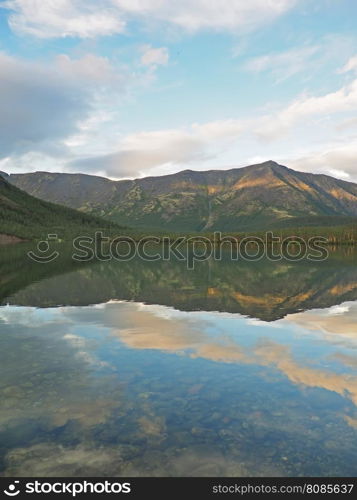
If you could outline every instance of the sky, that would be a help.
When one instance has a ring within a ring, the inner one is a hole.
[[[12,173],[36,171],[77,172],[105,176],[116,179],[168,174],[183,170],[227,169],[272,160],[298,170],[331,175],[344,180],[357,182],[357,0],[153,0],[0,0],[0,170]]]

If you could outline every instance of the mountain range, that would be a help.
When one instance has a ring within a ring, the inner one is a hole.
[[[3,177],[15,186],[40,199],[67,206],[95,216],[100,216],[126,226],[150,229],[162,229],[172,231],[236,231],[295,226],[346,224],[357,221],[357,184],[328,176],[295,171],[271,160],[260,164],[226,170],[197,171],[187,170],[165,176],[116,181],[92,175],[42,172],[9,175],[2,173]]]
[[[70,208],[47,202],[34,197],[14,186],[0,175],[0,243],[10,243],[28,239],[33,239],[45,237],[50,233],[57,234],[59,238],[67,234],[79,234],[85,230],[90,230],[94,232],[97,229],[102,228],[111,229],[114,224],[101,218],[94,217]]]

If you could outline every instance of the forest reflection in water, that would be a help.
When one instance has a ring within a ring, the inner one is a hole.
[[[325,308],[347,301],[357,300],[357,251],[349,247],[331,252],[328,260],[320,262],[303,261],[291,262],[285,260],[274,262],[264,259],[257,262],[232,262],[227,254],[222,261],[209,260],[197,263],[194,270],[189,270],[184,263],[176,260],[147,262],[137,258],[124,263],[115,261],[79,263],[70,259],[70,249],[57,261],[47,264],[34,263],[24,255],[24,250],[16,249],[13,256],[9,252],[4,255],[0,251],[0,304],[30,305],[36,307],[49,307],[61,305],[88,305],[106,302],[110,300],[124,300],[165,305],[182,310],[201,310],[237,313],[268,321],[273,321],[293,312],[315,308]]]

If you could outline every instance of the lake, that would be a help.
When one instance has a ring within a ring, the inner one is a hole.
[[[67,256],[47,265],[32,262],[26,257],[23,245],[3,248],[0,253],[0,475],[8,476],[356,476],[357,469],[357,252],[350,248],[332,252],[327,261],[233,262],[229,260],[200,262],[190,271],[180,262],[147,261],[74,263]]]

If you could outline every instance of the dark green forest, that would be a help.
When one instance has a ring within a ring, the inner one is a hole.
[[[17,237],[24,240],[32,240],[44,238],[50,233],[57,234],[59,239],[65,239],[74,235],[85,234],[102,228],[108,232],[117,234],[122,228],[116,224],[99,217],[94,217],[80,212],[76,210],[59,205],[43,201],[30,195],[10,184],[0,176],[0,233]]]

